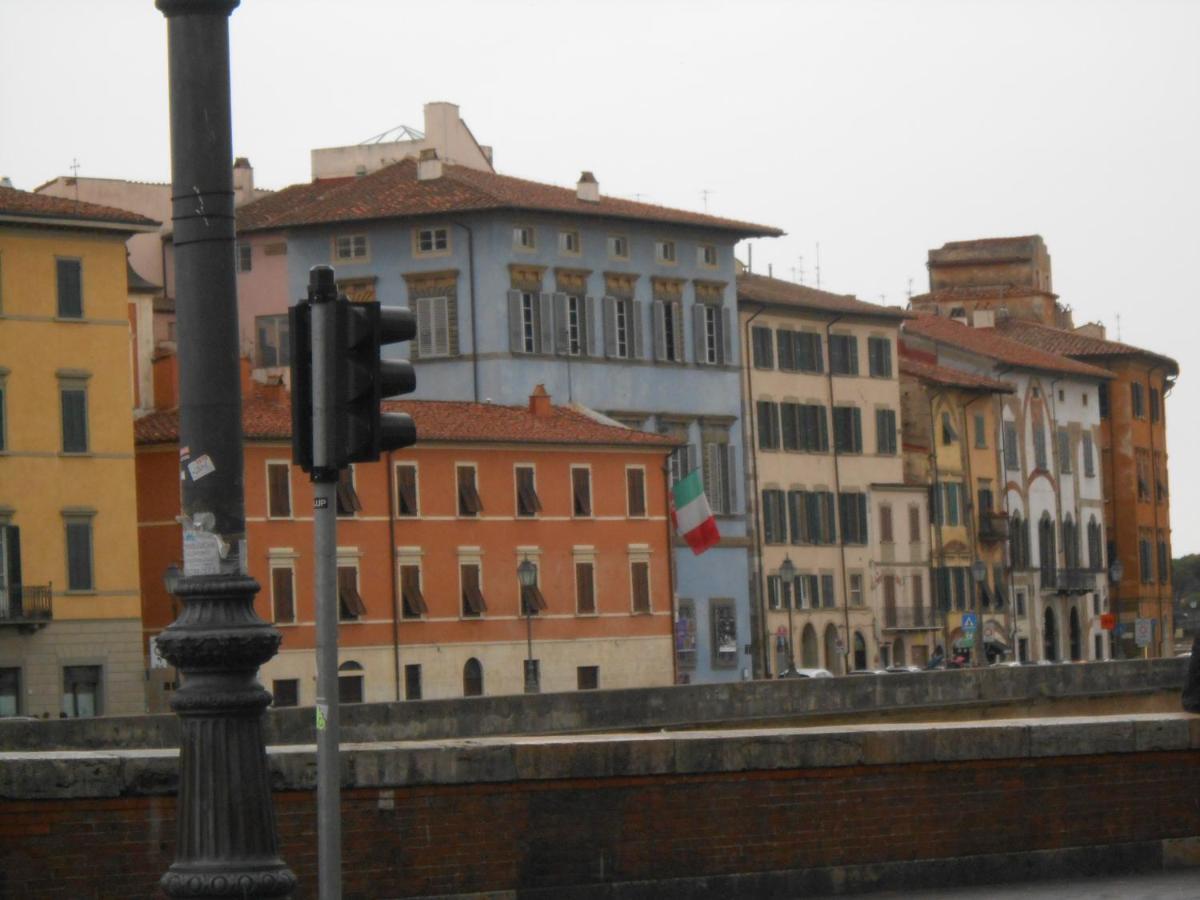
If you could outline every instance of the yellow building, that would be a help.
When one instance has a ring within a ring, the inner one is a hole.
[[[0,187],[0,715],[71,716],[136,713],[144,710],[144,655],[141,640],[131,393],[130,332],[125,241],[131,234],[155,230],[157,222],[122,210]]]
[[[931,564],[938,635],[946,651],[961,650],[974,657],[973,647],[985,639],[991,659],[1009,655],[1016,642],[1014,609],[1009,594],[1005,551],[1009,521],[1003,509],[1005,483],[1000,470],[998,410],[1001,396],[1015,392],[1009,383],[937,365],[934,357],[901,344],[900,372],[904,431],[905,482],[928,486],[931,497]],[[963,616],[968,613],[974,615],[977,627],[964,629]],[[984,574],[984,581],[976,583],[977,574]],[[985,567],[972,573],[977,562]]]

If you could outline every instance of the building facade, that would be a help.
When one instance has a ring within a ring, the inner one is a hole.
[[[722,537],[720,545],[697,557],[680,540],[675,549],[680,680],[712,681],[750,677],[751,646],[739,383],[739,345],[735,335],[734,244],[744,236],[778,234],[776,229],[602,196],[590,172],[571,191],[443,162],[430,147],[420,160],[406,159],[356,178],[323,179],[285,189],[239,211],[240,240],[283,242],[286,276],[239,283],[240,303],[257,311],[256,334],[270,317],[282,324],[288,303],[303,295],[311,265],[332,264],[347,295],[414,309],[420,330],[413,347],[420,398],[521,403],[535,384],[544,384],[552,395],[596,409],[635,429],[665,434],[685,445],[672,459],[672,479],[700,467]]]
[[[882,630],[884,597],[896,605],[914,585],[910,577],[895,585],[895,576],[908,576],[913,559],[907,550],[884,561],[882,545],[872,539],[874,521],[894,502],[892,486],[902,483],[903,467],[900,451],[900,403],[896,348],[899,324],[908,313],[768,277],[742,273],[737,282],[740,342],[743,346],[743,387],[747,424],[745,455],[749,462],[747,485],[756,549],[753,575],[764,654],[762,675],[780,674],[793,662],[799,667],[824,667],[835,673],[877,667],[892,658],[892,640]],[[787,559],[797,572],[792,580],[779,573]],[[871,485],[879,485],[886,502],[875,496]]]
[[[46,717],[133,714],[144,711],[144,652],[141,640],[132,424],[126,238],[155,231],[159,223],[125,210],[0,188],[0,714]]]
[[[524,408],[462,402],[405,401],[421,436],[420,443],[377,463],[353,465],[338,490],[339,675],[345,703],[521,693],[526,659],[534,660],[543,691],[668,685],[674,680],[670,553],[664,468],[673,440],[624,428],[578,408],[557,406],[539,389]],[[282,649],[260,672],[279,705],[312,704],[315,696],[312,493],[307,476],[291,465],[289,404],[284,389],[251,388],[245,405],[247,538],[251,573],[262,586],[255,609],[283,633]],[[178,557],[177,412],[154,413],[138,422],[138,469],[147,635],[152,637],[173,619],[161,574]],[[516,568],[526,559],[537,568],[534,589],[522,590]]]

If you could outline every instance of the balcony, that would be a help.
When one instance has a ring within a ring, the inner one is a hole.
[[[1009,539],[1009,519],[1003,512],[980,512],[978,534],[980,542],[1003,542]]]
[[[922,607],[896,607],[884,606],[883,624],[884,630],[926,630],[938,627],[937,616],[933,609]]]
[[[1043,590],[1053,590],[1059,593],[1087,593],[1096,590],[1096,571],[1090,569],[1076,568],[1060,568],[1058,569],[1041,569],[1041,585]]]
[[[44,627],[52,619],[52,591],[50,585],[16,585],[0,593],[0,627],[14,627],[23,632],[32,632]]]

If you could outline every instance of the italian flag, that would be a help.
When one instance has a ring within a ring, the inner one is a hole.
[[[716,522],[706,498],[699,469],[694,469],[691,473],[673,485],[671,517],[677,532],[683,536],[695,555],[699,555],[717,544],[720,538]]]

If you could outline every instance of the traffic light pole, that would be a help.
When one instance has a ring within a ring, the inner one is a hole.
[[[336,570],[336,484],[338,475],[333,450],[333,412],[336,399],[337,342],[335,326],[337,291],[333,270],[322,266],[310,272],[309,299],[311,310],[312,426],[314,509],[314,543],[317,664],[316,718],[317,742],[318,871],[320,900],[341,900],[341,849],[338,664],[338,608]]]

